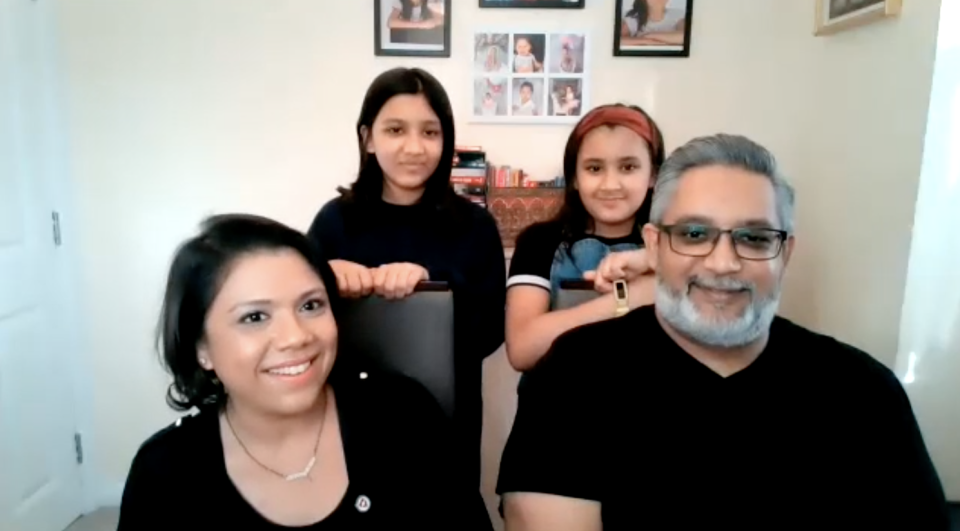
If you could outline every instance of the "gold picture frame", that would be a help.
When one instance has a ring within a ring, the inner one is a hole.
[[[899,16],[902,8],[902,0],[814,0],[816,4],[816,16],[814,34],[819,36],[828,35],[888,18]]]

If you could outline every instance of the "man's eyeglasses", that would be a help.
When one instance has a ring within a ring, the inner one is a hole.
[[[775,259],[781,252],[783,243],[789,234],[785,231],[768,228],[756,228],[748,227],[725,230],[701,224],[660,225],[659,230],[667,235],[671,249],[681,255],[693,257],[705,257],[713,252],[722,234],[729,234],[736,254],[742,259],[759,261]]]

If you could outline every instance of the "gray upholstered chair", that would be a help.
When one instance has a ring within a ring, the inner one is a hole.
[[[381,368],[401,373],[419,382],[432,393],[444,411],[451,416],[454,410],[454,318],[453,295],[445,282],[421,282],[412,296],[399,300],[388,300],[375,296],[344,301],[343,310],[338,317],[341,350],[343,355],[360,356]]]

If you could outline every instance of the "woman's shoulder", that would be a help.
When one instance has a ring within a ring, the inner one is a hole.
[[[171,474],[182,468],[191,466],[189,462],[199,454],[198,450],[208,444],[213,444],[208,439],[211,433],[211,424],[218,423],[218,414],[214,411],[205,411],[190,415],[186,415],[150,436],[140,447],[134,459],[134,469],[142,473]]]
[[[422,384],[404,375],[392,371],[382,370],[354,370],[349,374],[341,374],[334,386],[335,393],[346,408],[351,409],[361,408],[367,412],[367,416],[382,418],[395,418],[397,413],[404,412],[408,415],[424,415],[429,417],[441,414],[440,406]]]

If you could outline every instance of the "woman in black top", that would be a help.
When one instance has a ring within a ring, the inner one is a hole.
[[[254,216],[226,215],[207,220],[201,234],[187,241],[178,251],[170,270],[158,334],[163,360],[173,379],[166,400],[177,411],[200,410],[155,434],[142,445],[133,462],[123,494],[118,530],[173,529],[279,530],[292,528],[325,530],[474,529],[485,522],[474,521],[477,494],[458,488],[450,472],[446,422],[438,406],[423,388],[412,381],[337,361],[337,296],[334,277],[308,240],[301,234],[278,223]]]
[[[421,69],[397,68],[386,72],[374,80],[365,97],[357,125],[360,165],[357,180],[321,209],[309,231],[310,238],[319,243],[335,274],[341,294],[350,298],[374,294],[389,298],[409,296],[420,280],[446,281],[453,291],[455,314],[455,424],[462,469],[459,474],[474,488],[479,488],[482,410],[481,389],[482,360],[503,343],[505,291],[505,266],[502,245],[494,219],[486,210],[456,195],[450,185],[455,136],[453,114],[446,92],[435,78]]]

